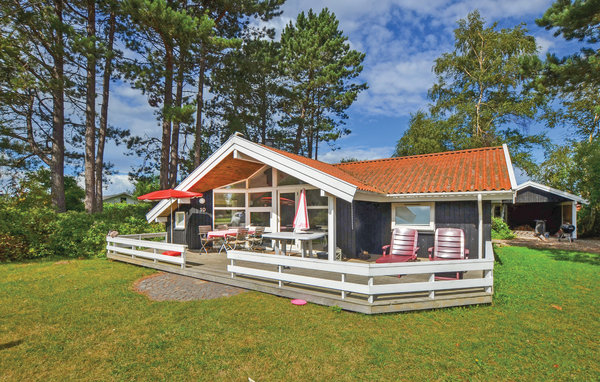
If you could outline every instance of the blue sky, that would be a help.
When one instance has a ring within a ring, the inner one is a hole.
[[[328,162],[336,162],[343,158],[373,159],[391,156],[396,143],[406,129],[410,114],[427,107],[427,91],[435,80],[432,70],[434,60],[443,53],[453,50],[453,33],[458,19],[463,18],[472,10],[478,9],[488,23],[497,21],[500,27],[511,27],[524,22],[530,34],[535,36],[542,56],[548,52],[564,55],[577,49],[576,43],[567,43],[560,38],[553,37],[552,33],[536,26],[535,22],[551,4],[551,0],[504,1],[388,0],[370,1],[348,0],[327,1],[307,0],[288,0],[283,7],[283,14],[267,24],[279,31],[301,11],[306,11],[311,8],[317,12],[326,7],[333,11],[340,21],[340,28],[348,37],[352,47],[365,53],[364,69],[359,79],[368,83],[369,89],[363,92],[349,110],[347,124],[352,133],[337,142],[340,149],[332,151],[325,147],[321,148],[319,159]],[[133,134],[159,137],[160,131],[153,109],[149,107],[145,96],[125,84],[118,84],[113,87],[109,115],[112,125],[130,128]],[[112,146],[107,148],[106,159],[114,164],[119,174],[113,177],[106,194],[117,193],[131,188],[126,176],[136,158],[123,156],[121,148]],[[557,142],[566,139],[566,130],[555,129],[548,132],[550,137]],[[531,131],[539,131],[544,126],[532,125]],[[518,182],[526,179],[522,176],[518,176]],[[536,155],[542,160],[543,152]]]

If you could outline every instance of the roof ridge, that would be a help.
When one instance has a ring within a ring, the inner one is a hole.
[[[503,149],[503,146],[488,146],[490,147],[472,148],[468,149],[447,151],[434,153],[411,155],[409,156],[395,157],[356,161],[332,164],[333,166],[338,167],[349,165],[365,163],[383,162],[388,161],[396,161],[404,159],[409,159],[423,157],[428,157],[446,155],[462,154],[462,153],[483,151],[497,149]]]

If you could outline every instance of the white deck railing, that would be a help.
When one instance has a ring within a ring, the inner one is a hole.
[[[150,233],[127,235],[121,235],[114,237],[106,236],[107,246],[106,248],[108,253],[126,255],[134,258],[138,257],[152,260],[155,262],[161,261],[180,265],[182,269],[185,268],[187,245],[167,243],[166,241],[167,235],[165,231],[160,233]],[[166,251],[173,251],[180,252],[181,256],[168,256],[160,254]],[[165,242],[151,241],[147,239],[164,238]]]
[[[437,291],[456,290],[482,289],[489,294],[493,294],[493,271],[494,261],[493,250],[491,242],[485,242],[485,259],[474,259],[451,261],[440,261],[374,264],[344,262],[302,258],[234,250],[227,252],[227,258],[231,261],[227,268],[233,277],[240,275],[264,278],[278,281],[280,288],[284,282],[305,285],[339,291],[343,300],[348,292],[367,295],[370,303],[374,302],[374,297],[382,295],[423,292],[428,292],[429,298],[434,299]],[[385,278],[378,279],[384,283],[374,283],[374,278],[384,276],[411,275],[422,274],[428,275],[428,281],[412,282],[386,282]],[[435,273],[467,272],[465,271],[481,271],[481,277],[453,280],[435,280]],[[284,271],[283,267],[296,268],[315,271],[328,272],[329,278],[296,274]],[[254,267],[237,265],[237,261],[277,266],[277,272]],[[360,283],[347,281],[347,275],[361,276],[366,277],[366,282]]]

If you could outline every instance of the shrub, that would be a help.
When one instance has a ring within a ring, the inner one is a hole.
[[[105,238],[107,233],[112,230],[116,230],[121,234],[127,234],[163,231],[164,227],[159,224],[147,224],[145,215],[151,205],[132,205],[118,204],[104,206],[104,213],[90,215],[83,212],[71,211],[61,214],[56,213],[52,208],[46,205],[32,206],[23,206],[14,201],[4,199],[0,201],[0,261],[17,261],[51,256],[72,258],[104,256],[106,243]]]
[[[497,217],[492,217],[492,239],[513,239],[515,236],[508,226],[505,221]]]

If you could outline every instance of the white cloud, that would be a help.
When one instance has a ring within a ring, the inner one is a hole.
[[[110,183],[107,188],[103,193],[105,195],[112,195],[117,194],[123,192],[129,192],[133,191],[134,187],[133,183],[131,183],[127,174],[115,174],[111,175],[109,179]]]
[[[390,146],[374,147],[352,146],[348,146],[341,149],[327,152],[319,157],[319,160],[328,163],[338,163],[343,159],[347,159],[351,158],[361,160],[369,160],[374,159],[389,158],[392,154],[395,148]]]

